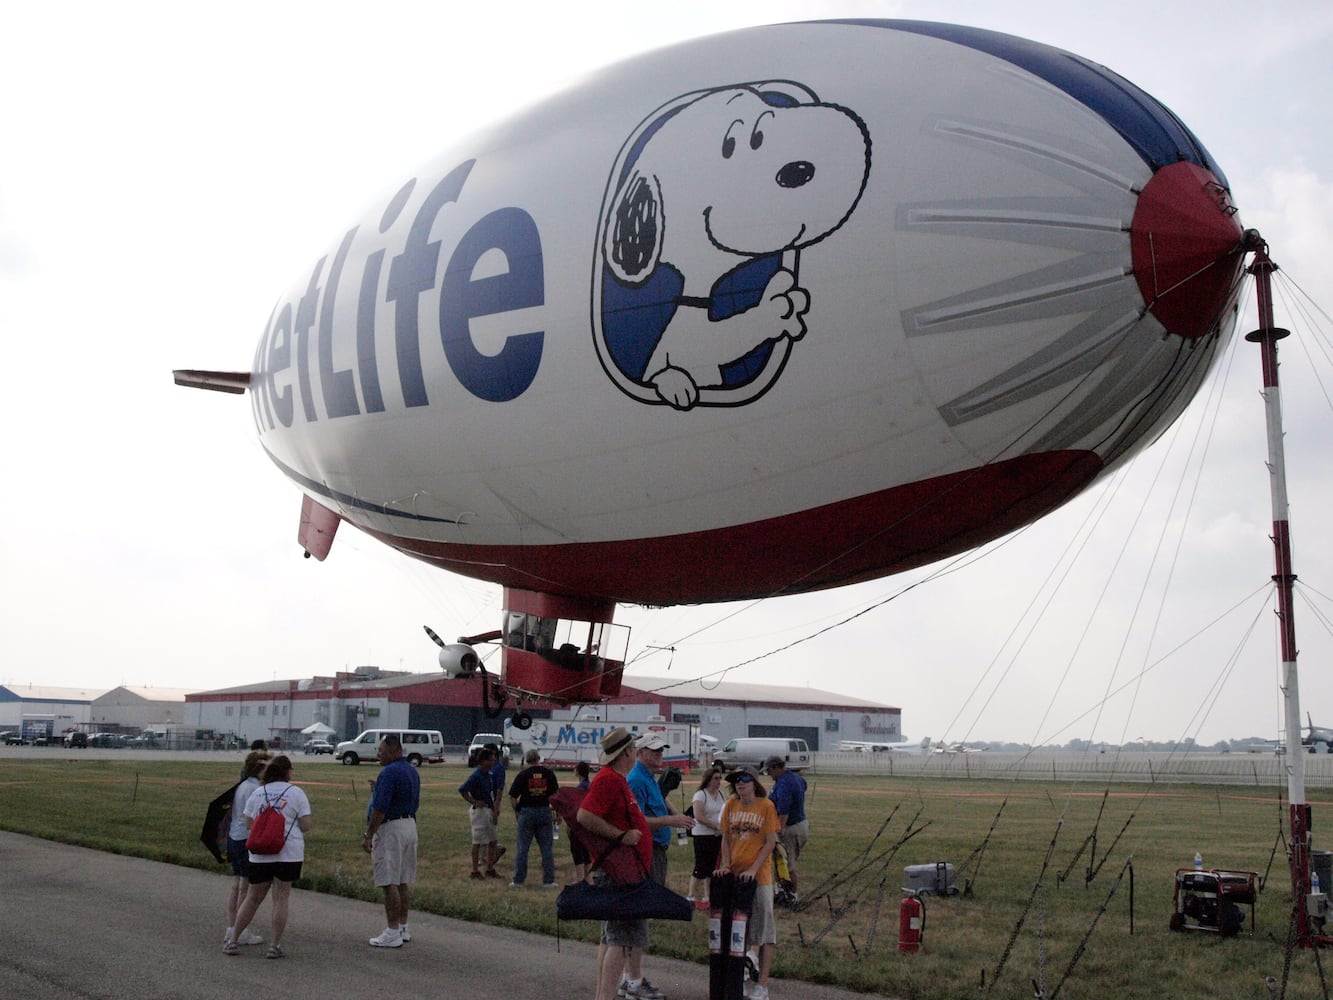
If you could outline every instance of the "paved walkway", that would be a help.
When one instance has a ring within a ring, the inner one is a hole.
[[[371,949],[365,941],[383,927],[383,909],[375,904],[299,890],[293,891],[285,961],[266,961],[263,947],[248,947],[232,959],[220,952],[226,880],[222,875],[63,845],[0,831],[0,997],[51,1000],[70,998],[231,1000],[270,995],[290,1000],[366,997],[443,998],[502,997],[506,1000],[590,1000],[595,987],[595,947],[586,944],[486,926],[424,914],[413,915],[413,941],[399,950]],[[646,969],[671,1000],[707,1000],[707,970],[703,966],[653,956]],[[864,995],[825,986],[773,980],[773,1000],[864,1000]],[[255,928],[266,935],[269,903],[265,904]]]

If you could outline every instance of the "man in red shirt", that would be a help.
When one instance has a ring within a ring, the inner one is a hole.
[[[647,822],[625,778],[636,762],[633,736],[623,728],[615,728],[602,739],[599,760],[601,764],[577,813],[577,822],[591,833],[633,848],[637,851],[645,873],[650,869],[652,856],[651,839]],[[648,923],[646,919],[603,921],[599,951],[599,969],[596,1000],[616,1000],[622,968],[626,970],[628,978],[621,995],[632,1000],[662,1000],[664,994],[641,976],[642,953],[648,944]],[[605,877],[601,871],[595,877]]]

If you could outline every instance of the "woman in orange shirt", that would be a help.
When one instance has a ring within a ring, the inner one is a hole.
[[[768,1000],[768,981],[776,935],[773,905],[773,882],[771,857],[777,842],[780,824],[776,811],[754,772],[748,768],[741,768],[726,776],[733,795],[723,808],[720,825],[722,838],[717,874],[728,872],[740,880],[753,880],[756,884],[755,898],[747,926],[747,947],[757,947],[759,951],[759,967],[758,980],[750,995],[750,1000]]]

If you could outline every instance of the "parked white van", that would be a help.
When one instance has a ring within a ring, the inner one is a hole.
[[[439,730],[424,730],[383,728],[366,730],[352,740],[338,743],[334,754],[343,764],[356,765],[364,761],[376,762],[378,743],[389,733],[397,735],[401,740],[404,756],[412,765],[418,767],[427,762],[438,763],[443,761],[444,750],[442,734]]]
[[[805,739],[782,737],[747,737],[732,740],[714,754],[714,763],[720,764],[729,770],[741,766],[750,766],[759,771],[770,756],[780,756],[786,761],[788,769],[798,771],[811,766],[811,754]]]

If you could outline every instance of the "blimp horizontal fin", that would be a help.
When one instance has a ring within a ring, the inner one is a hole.
[[[196,370],[174,370],[173,375],[175,384],[182,386],[237,394],[244,393],[250,385],[250,372],[231,372]]]

